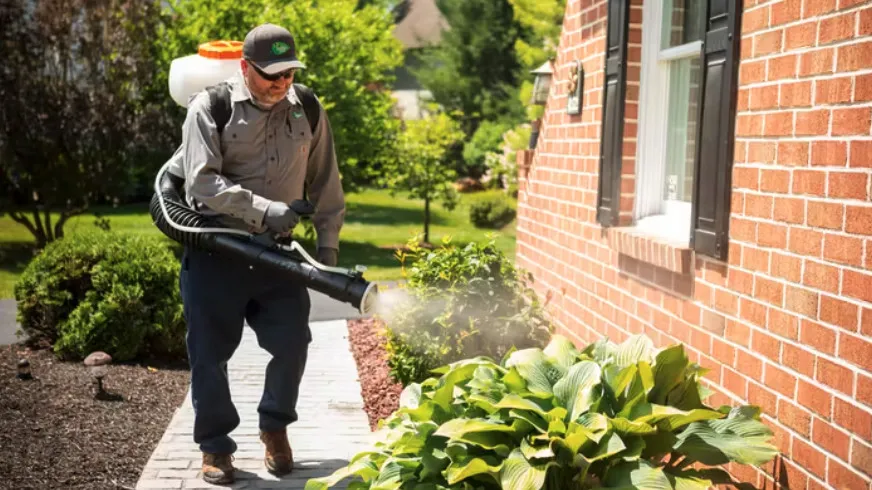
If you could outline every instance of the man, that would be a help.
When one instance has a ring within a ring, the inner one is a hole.
[[[286,29],[266,23],[249,32],[244,41],[239,74],[230,81],[231,115],[220,134],[210,112],[210,97],[205,91],[192,98],[183,129],[183,141],[173,164],[183,169],[186,196],[193,208],[230,226],[258,233],[290,234],[301,218],[288,205],[304,196],[304,187],[316,209],[312,218],[317,234],[317,258],[326,265],[337,265],[338,237],[344,219],[345,205],[329,121],[319,102],[317,124],[312,131],[298,95],[292,88],[295,70],[306,67],[296,58],[294,38]],[[259,345],[270,354],[263,394],[258,407],[260,438],[265,445],[265,463],[269,471],[279,475],[292,471],[293,457],[285,427],[298,419],[295,409],[311,336],[308,324],[310,301],[307,288],[245,263],[243,259],[187,248],[183,257],[180,285],[187,325],[187,345],[191,370],[192,399],[195,412],[193,437],[203,453],[202,470],[206,482],[221,484],[234,482],[232,455],[238,447],[228,434],[240,424],[228,387],[227,364],[242,338],[244,319],[254,329]]]

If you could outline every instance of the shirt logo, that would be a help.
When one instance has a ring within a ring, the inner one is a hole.
[[[271,49],[272,53],[276,55],[282,55],[290,49],[289,45],[283,42],[276,42],[272,44]]]
[[[302,117],[302,113],[297,111],[294,111],[293,113],[293,117],[296,119],[298,119]]]

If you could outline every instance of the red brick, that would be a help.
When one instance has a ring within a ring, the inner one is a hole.
[[[806,107],[811,106],[811,82],[807,82],[788,83],[782,84],[779,101],[779,105],[783,108]]]
[[[784,301],[784,286],[782,283],[771,280],[761,276],[757,276],[755,279],[755,297],[760,300],[765,301],[776,306],[782,306]]]
[[[792,444],[791,458],[806,470],[819,477],[824,478],[826,475],[826,468],[827,460],[826,455],[817,448],[813,447],[800,438],[794,438]],[[791,488],[801,488],[791,478],[790,483]]]
[[[819,295],[812,291],[788,285],[785,292],[785,307],[789,310],[811,318],[817,318],[818,310],[818,301]]]
[[[726,326],[725,335],[727,339],[735,343],[746,347],[750,347],[751,331],[749,327],[738,322],[728,320]],[[765,324],[765,307],[763,307],[763,321]],[[741,303],[744,305],[749,301],[743,298]],[[745,307],[743,305],[743,311],[745,311]]]
[[[811,421],[811,413],[807,410],[795,404],[791,401],[786,399],[781,399],[778,404],[778,420],[783,424],[804,436],[809,438]]]
[[[798,387],[797,400],[800,404],[812,410],[827,420],[831,417],[831,412],[833,396],[831,394],[815,385],[800,378]]]
[[[799,76],[819,75],[833,72],[833,62],[835,50],[831,48],[827,49],[821,49],[800,54],[799,69]],[[839,71],[851,71],[849,70],[843,70],[840,66]]]
[[[839,298],[826,295],[822,295],[820,307],[820,320],[824,322],[832,324],[853,332],[857,329],[859,311],[857,306]]]
[[[872,441],[872,413],[836,397],[834,407],[834,422],[838,425],[843,427],[856,436],[860,437],[868,441]]]
[[[818,357],[816,363],[816,373],[815,380],[845,394],[851,397],[853,390],[853,373],[848,369],[843,366],[834,363],[822,357]]]
[[[836,6],[836,0],[804,0],[804,12],[803,14],[805,18],[816,17],[835,10]]]
[[[762,131],[758,132],[754,132],[755,126],[752,125],[747,134],[752,135],[761,134],[765,136],[789,136],[793,134],[793,122],[794,118],[792,113],[777,112],[765,115],[765,122]],[[739,124],[741,125],[742,121],[740,116]],[[754,124],[753,120],[748,124]]]
[[[809,162],[809,142],[794,142],[778,142],[777,149],[777,158],[776,162],[781,165],[800,166],[806,166]],[[872,167],[872,163],[868,166]]]
[[[808,225],[813,227],[826,228],[837,230],[841,230],[843,226],[844,210],[844,205],[838,203],[815,201],[808,201]]]
[[[858,373],[857,386],[857,392],[856,399],[860,402],[868,406],[872,407],[872,377],[862,373]]]
[[[773,336],[761,331],[755,330],[752,335],[752,349],[757,352],[776,362],[780,359],[780,352],[782,342]]]
[[[812,152],[810,162],[811,166],[831,166],[844,167],[847,163],[847,143],[843,141],[816,141],[812,143]]]
[[[807,286],[836,294],[838,294],[839,289],[840,269],[827,264],[814,261],[806,260],[802,283]]]
[[[776,142],[763,142],[753,141],[748,143],[748,157],[747,159],[748,163],[774,163],[776,151]]]
[[[867,188],[868,186],[869,174],[862,172],[831,172],[829,175],[828,196],[836,198],[849,199],[868,200],[868,193]]]
[[[829,132],[830,109],[815,109],[808,111],[799,111],[796,113],[795,130],[795,136],[801,136],[806,135],[810,136],[819,135],[825,135]],[[844,133],[847,134],[857,134],[855,133]],[[834,126],[834,135],[835,133],[835,124]]]
[[[758,244],[765,247],[772,247],[781,249],[785,249],[787,246],[788,234],[788,227],[783,225],[770,223],[758,223]]]
[[[768,86],[751,88],[750,92],[749,107],[751,110],[770,109],[778,107],[779,95],[779,87],[776,85],[772,85]]]
[[[832,234],[826,234],[824,240],[824,258],[834,262],[857,266],[862,266],[863,240],[859,238]]]
[[[865,75],[857,75],[855,79],[855,88],[854,101],[860,102],[872,100],[872,74]],[[872,12],[872,10],[868,11]]]
[[[872,9],[867,7],[859,12],[859,32],[860,36],[868,35],[872,35]],[[860,2],[865,0],[857,0]]]
[[[872,274],[866,273],[862,273],[852,270],[846,269],[843,274],[842,294],[868,302],[872,302]]]
[[[854,27],[856,15],[854,12],[844,14],[820,20],[820,29],[818,41],[819,45],[850,38],[854,35]]]
[[[746,189],[759,190],[760,174],[758,169],[754,168],[738,166],[733,166],[733,180],[732,178],[733,188],[740,189]]]
[[[776,308],[769,308],[767,330],[783,337],[795,340],[798,335],[799,318],[791,313],[788,313]]]
[[[758,384],[752,380],[747,386],[748,394],[748,403],[759,406],[764,413],[776,415],[777,401],[777,395],[765,387]]]
[[[771,275],[777,277],[786,279],[791,282],[800,282],[802,273],[802,259],[791,255],[782,254],[777,252],[773,252],[771,263]],[[786,232],[784,244],[781,248],[786,248]]]
[[[730,289],[749,296],[753,295],[753,288],[754,278],[751,273],[737,269],[730,269],[728,274],[727,287]]]
[[[831,354],[835,354],[836,332],[832,327],[825,326],[818,323],[802,319],[800,326],[800,342],[810,346],[823,353]]]
[[[745,211],[746,215],[761,218],[765,218],[769,219],[772,217],[774,200],[772,196],[767,196],[752,194],[747,194],[745,198]]]
[[[791,50],[802,47],[812,46],[815,44],[816,30],[816,22],[808,22],[801,24],[792,26],[785,28],[785,41],[784,41],[786,50]]]
[[[782,30],[776,30],[761,34],[755,35],[753,39],[753,56],[758,57],[769,54],[780,52],[782,48]]]
[[[807,350],[790,343],[785,342],[782,346],[782,361],[784,365],[810,378],[814,377],[814,366],[815,358],[814,354]]]
[[[745,86],[751,83],[761,82],[765,80],[766,70],[766,60],[761,60],[759,61],[743,61],[740,67],[740,86]]]
[[[736,128],[737,136],[755,136],[764,134],[763,129],[763,115],[739,115],[737,118],[737,126]],[[787,130],[789,131],[781,135],[790,135],[790,129]]]
[[[790,182],[790,172],[786,170],[762,169],[760,177],[760,190],[764,192],[783,193],[789,192]]]
[[[765,369],[765,384],[776,391],[789,398],[793,399],[795,395],[797,382],[797,377],[774,364],[767,363]]]
[[[772,5],[772,10],[771,25],[774,26],[796,21],[801,18],[801,0],[783,0]]]
[[[872,447],[860,441],[855,439],[852,444],[852,450],[850,463],[858,470],[868,475],[872,475]]]
[[[872,108],[867,107],[863,108],[856,108],[834,109],[832,116],[832,136],[858,135],[869,135],[872,124]],[[797,131],[799,131],[799,118],[797,118]],[[872,49],[872,43],[870,43],[868,48]]]
[[[862,43],[846,45],[838,48],[838,60],[837,71],[842,72],[853,71],[872,67],[872,58],[867,54],[872,52],[872,41],[867,41]]]
[[[849,76],[839,78],[823,79],[816,81],[815,104],[834,104],[851,102],[852,84],[852,78]]]
[[[789,231],[789,250],[794,253],[816,257],[820,257],[823,249],[823,233],[818,231],[794,227],[791,227]]]
[[[850,147],[850,155],[849,166],[853,168],[872,168],[872,141],[852,141]]]
[[[735,315],[738,310],[738,297],[735,293],[717,288],[715,291],[715,307],[722,312]]]
[[[872,336],[872,308],[863,308],[861,316],[861,324],[860,333],[867,336]]]
[[[733,216],[730,221],[730,228],[729,226],[731,240],[736,240],[746,242],[756,242],[756,237],[757,223],[746,219],[743,219]]]
[[[872,372],[872,343],[866,338],[845,334],[841,334],[839,344],[839,357],[858,366],[868,372]]]
[[[795,170],[793,178],[792,193],[800,195],[824,196],[826,185],[826,174],[819,170]]]
[[[776,197],[774,203],[774,208],[773,217],[776,221],[797,224],[801,224],[805,222],[805,210],[806,200],[801,198],[781,197]]]
[[[846,207],[846,222],[845,231],[849,233],[868,235],[872,235],[872,207],[866,206],[856,206],[850,205]]]
[[[743,399],[746,399],[746,391],[748,382],[746,378],[738,373],[729,368],[724,368],[724,388]]]
[[[863,489],[868,487],[868,481],[850,469],[842,463],[835,459],[829,458],[828,477],[827,482],[834,487],[838,489]]]
[[[774,58],[768,60],[767,80],[771,81],[788,79],[796,77],[799,60],[799,56],[795,54],[790,54]]]
[[[812,431],[814,435],[812,439],[814,443],[819,445],[829,451],[846,460],[849,458],[850,436],[827,422],[817,417],[814,417]]]

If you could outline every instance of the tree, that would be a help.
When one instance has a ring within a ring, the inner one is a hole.
[[[405,190],[411,197],[424,200],[424,242],[429,244],[430,210],[431,201],[441,200],[446,209],[453,209],[456,204],[456,194],[452,185],[456,177],[455,169],[445,162],[449,148],[458,143],[463,137],[459,124],[444,112],[427,115],[424,119],[407,121],[405,129],[399,135],[397,147],[397,156],[383,174],[383,183],[396,192]]]
[[[507,0],[437,0],[437,5],[450,27],[443,35],[440,45],[426,50],[420,55],[422,68],[415,70],[415,74],[433,95],[434,100],[447,110],[462,112],[462,127],[467,135],[472,135],[482,120],[495,120],[506,118],[515,121],[523,118],[523,108],[517,95],[521,65],[514,47],[522,34],[521,26],[515,18],[512,4]]]
[[[69,218],[85,211],[92,203],[114,199],[124,192],[138,155],[142,155],[160,118],[141,98],[146,86],[154,77],[159,68],[149,50],[160,19],[160,7],[157,1],[135,0],[115,0],[100,2],[81,0],[1,0],[0,5],[0,40],[5,58],[0,70],[0,183],[2,209],[32,233],[39,247],[63,236],[65,224]]]
[[[357,0],[332,0],[328,9],[318,0],[253,0],[242,2],[229,2],[222,0],[176,0],[171,3],[172,20],[155,44],[164,65],[168,66],[173,58],[196,52],[197,44],[218,39],[243,40],[246,33],[257,24],[269,22],[287,27],[295,37],[299,57],[307,65],[307,69],[298,71],[295,81],[308,85],[316,92],[328,113],[333,129],[344,186],[349,190],[372,179],[385,160],[392,155],[399,123],[390,115],[394,100],[380,88],[390,85],[394,68],[402,63],[402,45],[392,36],[393,16],[385,1],[363,2],[359,5]],[[166,74],[154,82],[165,94]],[[175,107],[179,119],[183,113]]]

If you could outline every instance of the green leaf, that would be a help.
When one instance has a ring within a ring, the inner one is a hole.
[[[638,368],[636,364],[634,364],[622,369],[615,365],[609,365],[604,371],[604,377],[612,391],[616,396],[620,396],[625,390],[634,380],[637,376]]]
[[[622,434],[635,435],[646,435],[656,433],[657,429],[646,423],[638,421],[633,421],[620,417],[617,418],[609,419],[610,427],[615,431]]]
[[[537,465],[532,465],[523,455],[519,448],[514,450],[504,462],[500,474],[500,485],[503,490],[539,490],[544,486],[547,469],[551,464]]]
[[[503,376],[502,381],[511,392],[518,394],[523,393],[527,391],[527,383],[521,375],[517,368],[512,368]]]
[[[654,361],[655,352],[655,348],[652,340],[646,336],[641,334],[637,334],[630,337],[625,341],[617,346],[614,356],[615,364],[622,369],[642,361],[650,363]]]
[[[601,382],[602,371],[599,365],[592,361],[582,361],[572,366],[566,376],[554,384],[554,393],[562,405],[566,407],[570,414],[570,421],[575,420],[589,409],[595,398],[595,389]]]
[[[480,419],[453,419],[441,425],[433,435],[447,437],[450,439],[456,439],[465,435],[475,433],[499,432],[506,433],[511,433],[515,431],[509,426]]]
[[[526,399],[513,393],[508,393],[494,406],[499,409],[511,408],[531,411],[543,417],[547,416],[545,410],[538,404],[528,399]]]
[[[554,453],[549,445],[543,446],[533,446],[525,439],[521,441],[520,449],[522,453],[527,460],[542,459],[554,458]]]
[[[325,490],[336,485],[341,481],[352,476],[359,476],[366,482],[371,481],[379,476],[379,470],[369,459],[360,457],[362,454],[357,454],[358,459],[341,468],[335,470],[332,474],[325,477],[311,479],[306,482],[304,490]]]
[[[691,461],[697,461],[710,466],[725,464],[731,461],[751,465],[761,465],[770,461],[778,454],[777,448],[770,443],[772,432],[767,426],[758,420],[749,417],[740,410],[735,410],[725,419],[694,422],[679,434],[674,449],[684,455]]]
[[[445,471],[445,478],[449,485],[454,485],[468,478],[478,475],[488,475],[493,477],[495,483],[498,483],[499,472],[501,468],[502,464],[490,465],[483,459],[479,458],[474,458],[461,464],[451,463]]]
[[[672,484],[661,469],[652,465],[648,461],[641,460],[632,462],[622,462],[610,468],[603,482],[606,486],[596,490],[672,490]]]
[[[578,351],[573,343],[565,337],[561,335],[554,335],[549,343],[544,349],[544,353],[552,363],[562,368],[564,372],[574,365],[579,355]]]
[[[667,473],[667,476],[672,485],[675,490],[709,490],[713,483],[709,480],[703,479],[688,475],[682,476]]]
[[[607,459],[623,451],[627,448],[620,436],[613,432],[610,433],[602,440],[597,449],[588,459],[592,462]]]
[[[702,409],[697,409],[689,411],[684,411],[669,406],[657,405],[649,403],[644,403],[636,406],[632,412],[630,419],[636,422],[641,422],[649,425],[656,426],[665,431],[674,431],[691,423],[697,421],[722,418],[723,414],[712,410]]]
[[[549,430],[549,423],[543,420],[533,412],[513,409],[508,413],[513,417],[524,421],[541,433],[547,433]]]
[[[507,362],[506,366],[510,368],[514,367],[520,375],[526,382],[526,387],[531,393],[552,395],[552,384],[550,380],[553,376],[549,371],[559,369],[551,365],[544,353],[539,349],[531,348],[517,351],[511,355]]]
[[[601,438],[609,429],[609,422],[607,417],[598,413],[587,413],[578,418],[578,424],[588,430],[591,434],[591,438],[597,442],[599,442]]]
[[[654,367],[654,385],[647,399],[652,403],[662,405],[666,403],[666,395],[680,383],[684,380],[685,372],[688,366],[688,360],[683,345],[677,344],[659,352],[656,357]]]
[[[414,409],[419,407],[422,397],[422,389],[420,384],[416,383],[412,383],[404,388],[400,394],[399,403],[399,407]]]

